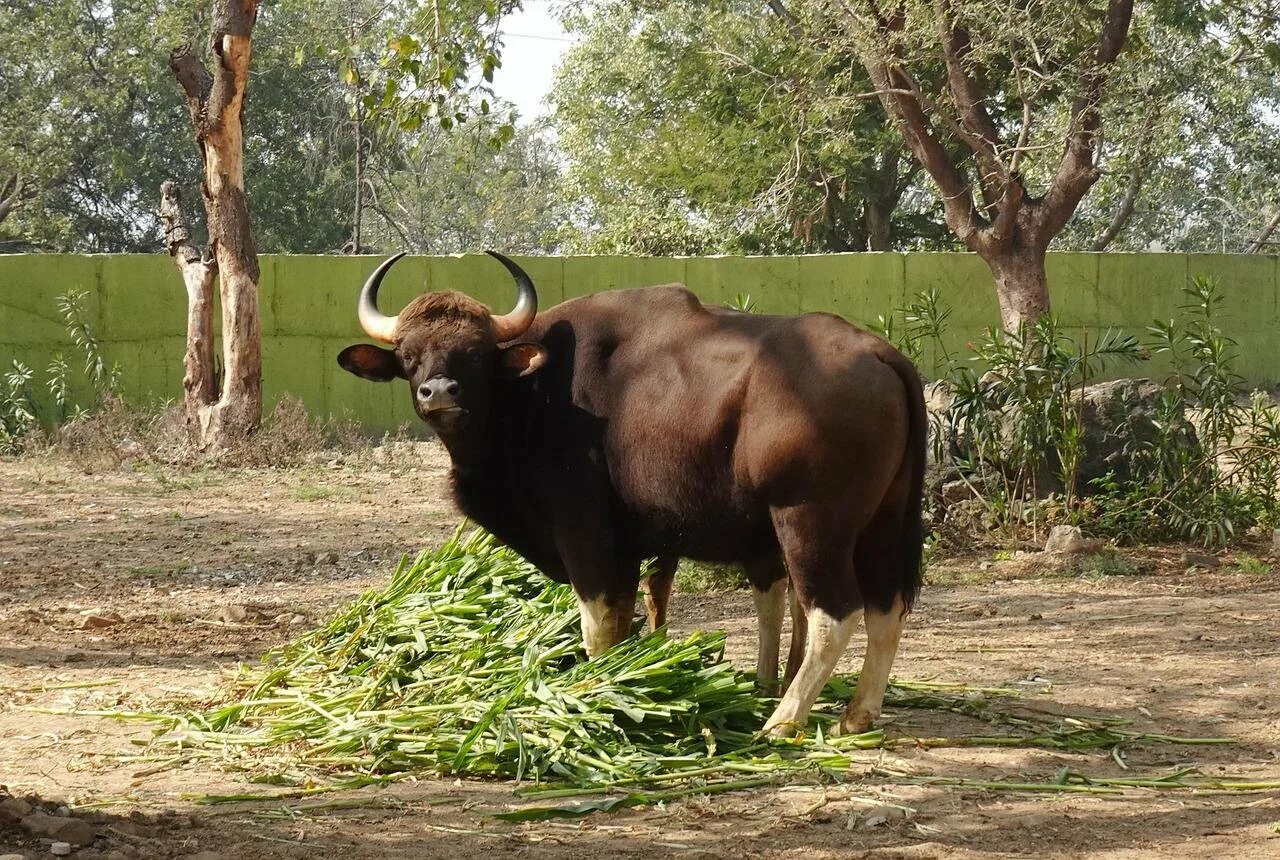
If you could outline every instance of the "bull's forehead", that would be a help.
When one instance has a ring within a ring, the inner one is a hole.
[[[480,351],[494,347],[495,341],[488,320],[478,321],[471,319],[445,316],[434,318],[420,318],[412,321],[407,325],[402,321],[397,330],[397,351],[406,355],[434,352],[450,353],[468,351]]]

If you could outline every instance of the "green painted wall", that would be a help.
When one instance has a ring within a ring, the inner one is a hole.
[[[544,308],[588,292],[683,281],[706,301],[728,302],[748,292],[763,313],[832,311],[863,323],[900,306],[911,295],[934,286],[952,310],[949,333],[955,349],[999,318],[991,275],[975,255],[946,253],[870,253],[795,257],[638,258],[622,257],[551,257],[519,259],[537,283]],[[47,363],[59,352],[75,357],[56,309],[55,297],[71,289],[88,292],[88,316],[108,358],[121,364],[125,396],[140,403],[180,397],[186,299],[177,271],[168,256],[0,255],[0,369],[16,358],[33,367],[42,381]],[[1199,274],[1217,276],[1224,288],[1223,327],[1240,342],[1240,371],[1255,385],[1280,384],[1280,261],[1274,256],[1058,253],[1050,255],[1048,266],[1054,310],[1066,327],[1094,331],[1116,326],[1140,335],[1152,319],[1175,316],[1189,277]],[[376,385],[351,377],[335,364],[338,351],[361,338],[354,312],[356,290],[376,262],[376,257],[265,256],[261,262],[264,385],[269,403],[285,391],[297,395],[317,414],[354,417],[374,431],[415,420],[403,384]],[[422,289],[460,289],[504,311],[512,299],[511,281],[498,264],[484,256],[407,258],[390,273],[384,289],[384,308],[394,309]],[[1158,365],[1128,372],[1158,374]]]

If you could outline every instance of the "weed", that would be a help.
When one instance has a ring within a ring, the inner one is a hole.
[[[1242,553],[1236,556],[1233,566],[1234,571],[1241,574],[1259,576],[1271,575],[1274,569],[1270,562],[1251,555]]]
[[[747,588],[748,584],[740,568],[735,565],[712,564],[685,559],[679,563],[676,576],[676,586],[679,591],[687,593],[703,593]]]

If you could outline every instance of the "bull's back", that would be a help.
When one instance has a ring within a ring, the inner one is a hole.
[[[768,506],[813,493],[854,493],[848,482],[881,454],[885,434],[905,433],[906,405],[894,407],[902,386],[877,353],[888,345],[833,316],[769,317],[706,309],[687,289],[664,287],[600,294],[564,304],[545,315],[548,325],[567,324],[574,329],[574,404],[603,420],[601,444],[616,500],[620,539],[632,541],[637,554],[676,553],[698,557],[733,559],[772,539]],[[871,484],[898,468],[895,462],[872,468]],[[869,429],[864,416],[878,409],[886,414]]]

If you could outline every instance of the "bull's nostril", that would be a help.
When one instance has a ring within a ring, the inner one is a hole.
[[[430,398],[433,392],[429,384],[428,383],[424,383],[419,386],[417,393],[420,399],[426,400]]]
[[[458,395],[459,389],[459,384],[455,381],[450,381],[446,387],[446,391],[449,395],[454,396]]]

